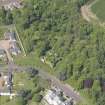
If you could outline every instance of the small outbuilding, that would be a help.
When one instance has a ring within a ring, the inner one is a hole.
[[[92,79],[87,79],[83,81],[83,87],[86,88],[92,88],[94,80]]]
[[[6,32],[5,31],[4,36],[6,40],[16,41],[16,37],[14,32]]]

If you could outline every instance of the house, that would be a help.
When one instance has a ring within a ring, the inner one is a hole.
[[[11,93],[12,92],[13,82],[13,78],[11,77],[13,77],[11,72],[4,74],[1,75],[0,80],[0,90],[3,90],[0,92],[6,92]]]
[[[16,41],[16,37],[14,32],[5,32],[4,35],[5,39],[8,40],[12,41]]]
[[[71,99],[67,99],[62,96],[63,95],[57,94],[60,93],[55,90],[51,90],[53,89],[49,90],[48,89],[47,93],[44,98],[45,102],[47,102],[48,105],[73,105],[73,101]]]
[[[6,31],[4,35],[5,39],[5,40],[9,40],[9,50],[12,55],[17,55],[21,53],[21,51],[19,47],[18,46],[18,42],[17,44],[15,32],[12,32],[8,31],[7,33]]]
[[[21,53],[20,49],[18,48],[20,47],[14,46],[16,47],[11,47],[9,50],[12,55],[17,55]]]
[[[18,43],[15,42],[17,41],[11,41],[10,44],[10,49],[9,50],[12,55],[17,55],[21,53],[21,51],[19,47],[18,48]]]
[[[23,7],[23,5],[21,1],[22,0],[1,0],[1,7],[2,5],[5,9],[6,10],[14,10],[12,9],[17,8],[18,9]]]

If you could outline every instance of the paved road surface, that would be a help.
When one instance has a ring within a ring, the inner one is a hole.
[[[66,95],[72,98],[77,102],[81,101],[82,99],[80,95],[74,92],[72,87],[67,84],[62,83],[62,82],[55,77],[51,75],[44,71],[40,70],[39,73],[39,75],[45,79],[51,80],[53,86],[55,86],[63,91],[64,91],[65,95]]]

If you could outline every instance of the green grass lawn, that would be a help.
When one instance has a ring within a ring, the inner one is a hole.
[[[39,85],[41,87],[46,88],[44,89],[49,88],[49,82],[45,80],[40,77],[37,76],[33,78],[29,78],[29,74],[28,73],[24,71],[25,72],[20,72],[14,73],[13,80],[13,85],[14,83],[13,88],[13,89],[15,92],[19,92],[18,91],[23,89],[24,90],[29,90],[34,91],[36,87],[35,84]],[[37,105],[42,105],[39,103],[34,102],[36,101],[30,100],[29,101],[27,105],[34,105],[32,104]],[[44,93],[45,92],[41,92],[42,96]],[[34,83],[33,81],[34,79]],[[13,99],[12,101],[14,101]]]
[[[20,73],[14,73],[13,82],[14,83],[13,88],[14,92],[16,92],[22,89],[29,89],[33,90],[34,89],[34,85],[32,80],[29,80],[26,72],[22,72]],[[16,98],[13,98],[11,101],[9,97],[3,96],[1,97],[0,98],[0,105],[18,105],[16,101],[17,101]],[[23,85],[22,86],[22,84],[23,84]]]
[[[1,103],[1,105],[20,105],[16,102],[15,98],[12,100],[8,100],[10,101],[3,103],[5,104]]]
[[[42,62],[40,58],[38,56],[37,52],[34,52],[26,56],[20,55],[16,57],[14,57],[14,61],[17,65],[24,66],[31,66],[37,68],[41,70],[44,70],[52,74],[54,74],[54,69],[52,68],[48,65]]]
[[[40,103],[38,103],[30,101],[28,104],[29,105],[43,105]]]
[[[98,0],[91,8],[94,14],[95,12],[96,15],[102,22],[105,21],[105,0]]]
[[[2,96],[2,98],[0,95],[0,105],[3,105],[9,101],[9,97]]]
[[[29,79],[29,77],[27,73],[25,72],[16,72],[18,73],[14,73],[13,80],[14,86],[14,90],[17,91],[23,89],[34,90],[35,86],[34,87],[33,79]],[[41,78],[39,78],[37,77],[39,82],[37,83],[42,87],[43,87],[47,88],[49,85],[47,81]]]
[[[77,85],[77,81],[72,78],[70,79],[69,79],[66,81],[64,82],[70,84],[72,87],[73,85],[74,90],[77,90],[80,94],[80,95],[82,98],[82,102],[80,103],[83,103],[79,105],[95,105],[93,98],[90,97],[89,94],[88,90],[83,89],[78,91],[78,89],[76,88],[78,84]]]
[[[32,80],[29,80],[29,79],[26,72],[17,72],[19,73],[14,73],[13,84],[14,82],[14,90],[17,91],[23,89],[32,89],[30,90],[34,89],[34,85]]]
[[[3,27],[0,26],[0,40],[3,39],[4,39],[4,33],[7,29]]]
[[[17,102],[16,98],[13,98],[11,101],[9,97],[3,96],[1,97],[0,98],[0,105],[19,105]]]
[[[80,91],[79,91],[81,96],[82,96],[83,99],[82,102],[84,105],[96,105],[94,102],[93,98],[91,98],[91,96],[89,94],[90,92],[86,90],[82,90]]]

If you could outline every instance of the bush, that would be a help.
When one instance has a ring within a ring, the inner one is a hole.
[[[36,77],[35,76],[39,73],[37,72],[39,71],[34,68],[28,68],[28,70],[27,70],[30,78]]]
[[[36,102],[40,102],[42,100],[43,96],[38,94],[35,94],[33,98],[34,101]]]

